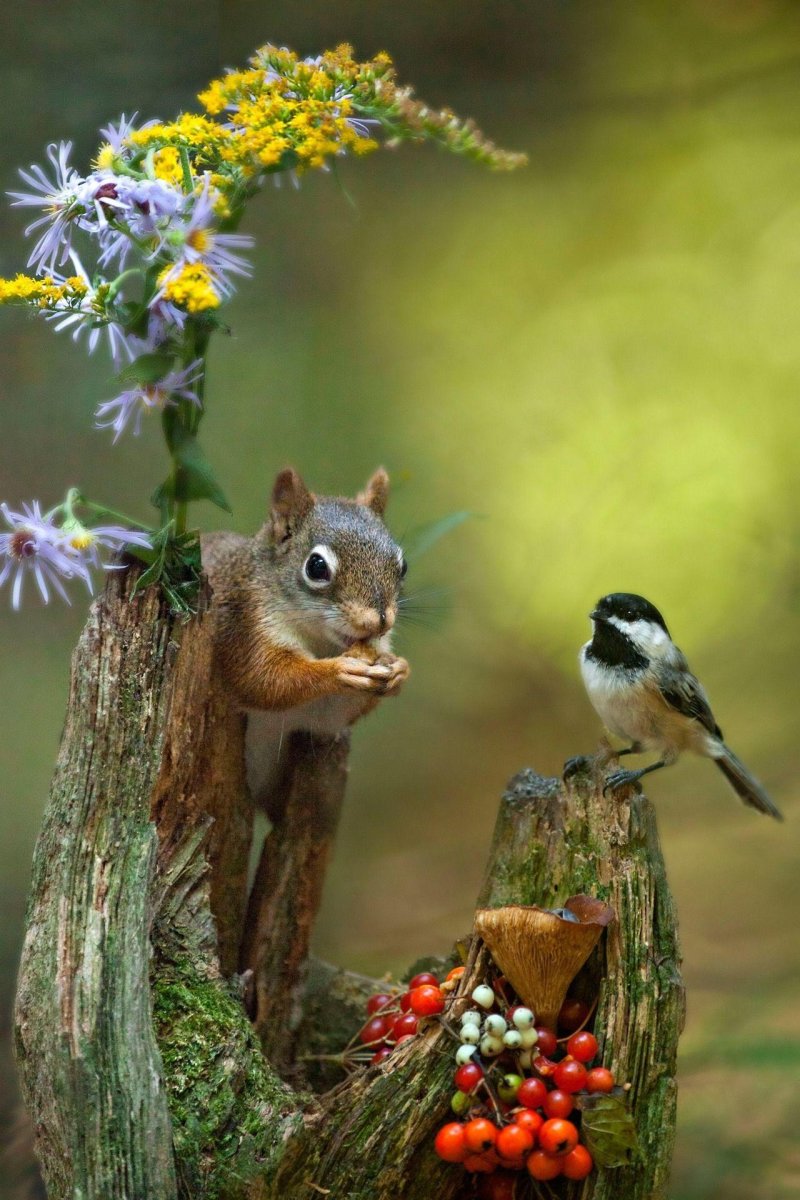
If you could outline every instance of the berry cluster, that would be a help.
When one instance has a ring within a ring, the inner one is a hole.
[[[580,1093],[612,1092],[615,1078],[604,1066],[590,1066],[599,1051],[595,1036],[583,1028],[591,1011],[582,1001],[567,999],[558,1018],[560,1040],[554,1030],[536,1023],[533,1011],[519,1004],[508,1006],[503,979],[491,986],[485,982],[474,989],[471,998],[475,1006],[462,1014],[451,1107],[456,1119],[442,1126],[435,1137],[435,1149],[440,1158],[487,1177],[480,1190],[487,1200],[506,1200],[514,1195],[516,1172],[526,1170],[534,1180],[552,1180],[559,1176],[578,1181],[590,1174],[594,1164],[588,1148],[580,1142],[579,1111]]]
[[[383,992],[374,994],[367,999],[366,1010],[369,1018],[357,1035],[362,1046],[372,1051],[370,1062],[374,1064],[384,1061],[396,1047],[406,1041],[417,1033],[419,1018],[436,1016],[444,1012],[446,993],[454,988],[464,971],[464,966],[453,968],[442,983],[430,972],[419,973],[411,979],[405,992]]]

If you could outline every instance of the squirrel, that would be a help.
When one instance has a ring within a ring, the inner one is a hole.
[[[202,537],[202,559],[213,591],[214,649],[217,668],[236,704],[247,713],[246,749],[248,784],[257,803],[265,804],[273,785],[283,738],[294,730],[305,730],[335,737],[373,708],[382,696],[396,695],[409,674],[408,661],[391,653],[390,638],[397,616],[406,559],[383,521],[390,483],[385,469],[379,468],[355,499],[313,495],[296,471],[287,467],[275,478],[268,521],[252,538],[229,532],[211,533]]]

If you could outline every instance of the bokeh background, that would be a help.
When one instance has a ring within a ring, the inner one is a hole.
[[[348,38],[365,57],[385,47],[424,97],[471,115],[502,144],[529,152],[530,167],[512,176],[496,176],[433,151],[409,148],[343,164],[344,191],[332,176],[310,176],[300,189],[268,190],[249,212],[256,268],[227,311],[233,333],[213,347],[204,442],[234,507],[234,528],[251,532],[263,517],[272,473],[292,461],[318,490],[353,491],[381,461],[395,476],[391,521],[398,534],[453,509],[476,514],[411,573],[421,612],[398,638],[415,671],[406,692],[358,729],[347,808],[316,941],[320,954],[378,975],[448,946],[468,926],[502,786],[525,763],[554,774],[568,755],[593,749],[600,729],[580,687],[575,658],[593,601],[606,590],[639,590],[659,604],[709,690],[728,739],[764,780],[789,818],[782,828],[739,806],[710,764],[688,759],[650,783],[680,917],[690,1012],[681,1057],[680,1127],[673,1199],[778,1200],[799,1194],[800,972],[797,775],[800,402],[800,8],[790,0],[653,0],[637,5],[576,0],[291,3],[125,0],[34,1],[3,6],[0,188],[15,187],[15,166],[41,160],[48,140],[73,138],[79,165],[95,150],[98,126],[123,111],[166,116],[187,105],[204,81],[267,39],[310,53]],[[0,313],[0,499],[56,501],[70,484],[147,520],[147,495],[165,472],[157,427],[114,447],[91,426],[96,402],[109,397],[109,367],[16,310]],[[71,649],[85,616],[85,602],[13,614],[0,596],[2,1005],[10,1007],[31,858],[63,717]],[[0,212],[0,274],[24,267],[23,213]],[[2,1104],[13,1100],[5,1015]],[[196,508],[206,529],[226,524],[216,510]]]

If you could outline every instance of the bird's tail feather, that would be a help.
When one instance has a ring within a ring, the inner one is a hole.
[[[761,785],[750,773],[744,765],[727,746],[723,745],[724,754],[714,760],[740,799],[747,805],[778,820],[783,820],[783,816]]]

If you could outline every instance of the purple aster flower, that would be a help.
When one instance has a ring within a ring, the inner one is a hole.
[[[138,113],[135,112],[129,119],[123,112],[120,116],[116,124],[112,123],[100,129],[100,133],[104,140],[105,145],[109,146],[115,155],[120,155],[125,148],[124,144],[134,130]],[[139,127],[145,129],[159,122],[152,118]]]
[[[176,226],[175,240],[181,242],[176,265],[202,263],[210,269],[223,294],[230,295],[234,287],[226,277],[226,273],[244,276],[251,275],[251,265],[235,250],[253,247],[254,239],[248,235],[218,232],[214,227],[215,218],[214,205],[218,195],[206,178],[201,191],[197,194],[189,219],[180,227]]]
[[[82,578],[91,592],[91,578],[86,564],[78,557],[66,549],[64,533],[54,523],[41,513],[39,502],[35,500],[31,505],[23,504],[23,512],[14,512],[5,504],[0,505],[0,510],[11,532],[0,534],[0,560],[6,560],[0,568],[0,586],[13,577],[11,604],[14,609],[19,609],[24,579],[26,572],[33,575],[45,603],[49,602],[51,586],[69,605],[69,598],[62,584],[62,579]]]
[[[102,562],[100,556],[100,551],[104,549],[115,555],[129,546],[135,546],[146,549],[152,549],[152,540],[148,534],[116,525],[93,526],[89,528],[77,521],[64,526],[62,532],[65,539],[65,544],[71,552],[83,556],[87,562],[96,567],[108,570],[116,569],[124,564]]]
[[[54,180],[49,179],[43,168],[35,164],[27,171],[20,169],[19,174],[32,190],[28,192],[8,192],[13,200],[12,207],[34,207],[43,209],[45,214],[25,228],[26,237],[42,227],[46,227],[36,243],[27,264],[38,269],[51,271],[66,260],[69,253],[73,226],[84,214],[84,208],[80,195],[83,179],[68,163],[72,142],[51,143],[46,151],[54,172]]]
[[[169,230],[172,219],[182,208],[186,199],[183,193],[167,181],[159,179],[146,179],[138,180],[128,177],[121,177],[114,180],[115,196],[114,226],[106,226],[100,231],[103,248],[98,264],[104,267],[117,258],[122,267],[131,248],[130,234],[139,239],[153,239],[151,258],[161,250]]]
[[[71,250],[70,257],[74,269],[72,275],[83,280],[87,289],[80,301],[57,305],[45,314],[45,319],[52,322],[57,332],[70,328],[73,341],[78,342],[85,333],[87,338],[89,354],[93,353],[101,337],[105,333],[112,359],[116,365],[125,359],[132,361],[141,350],[136,349],[137,339],[125,333],[109,312],[105,299],[93,286],[87,272],[75,252]],[[54,283],[63,284],[68,277],[54,272],[52,278]]]
[[[142,416],[147,412],[177,405],[179,399],[185,399],[199,406],[201,401],[191,386],[202,378],[202,359],[197,359],[185,368],[172,371],[156,382],[148,384],[139,384],[123,392],[115,398],[100,404],[96,413],[98,428],[113,428],[115,443],[133,420],[134,436],[140,433]]]

